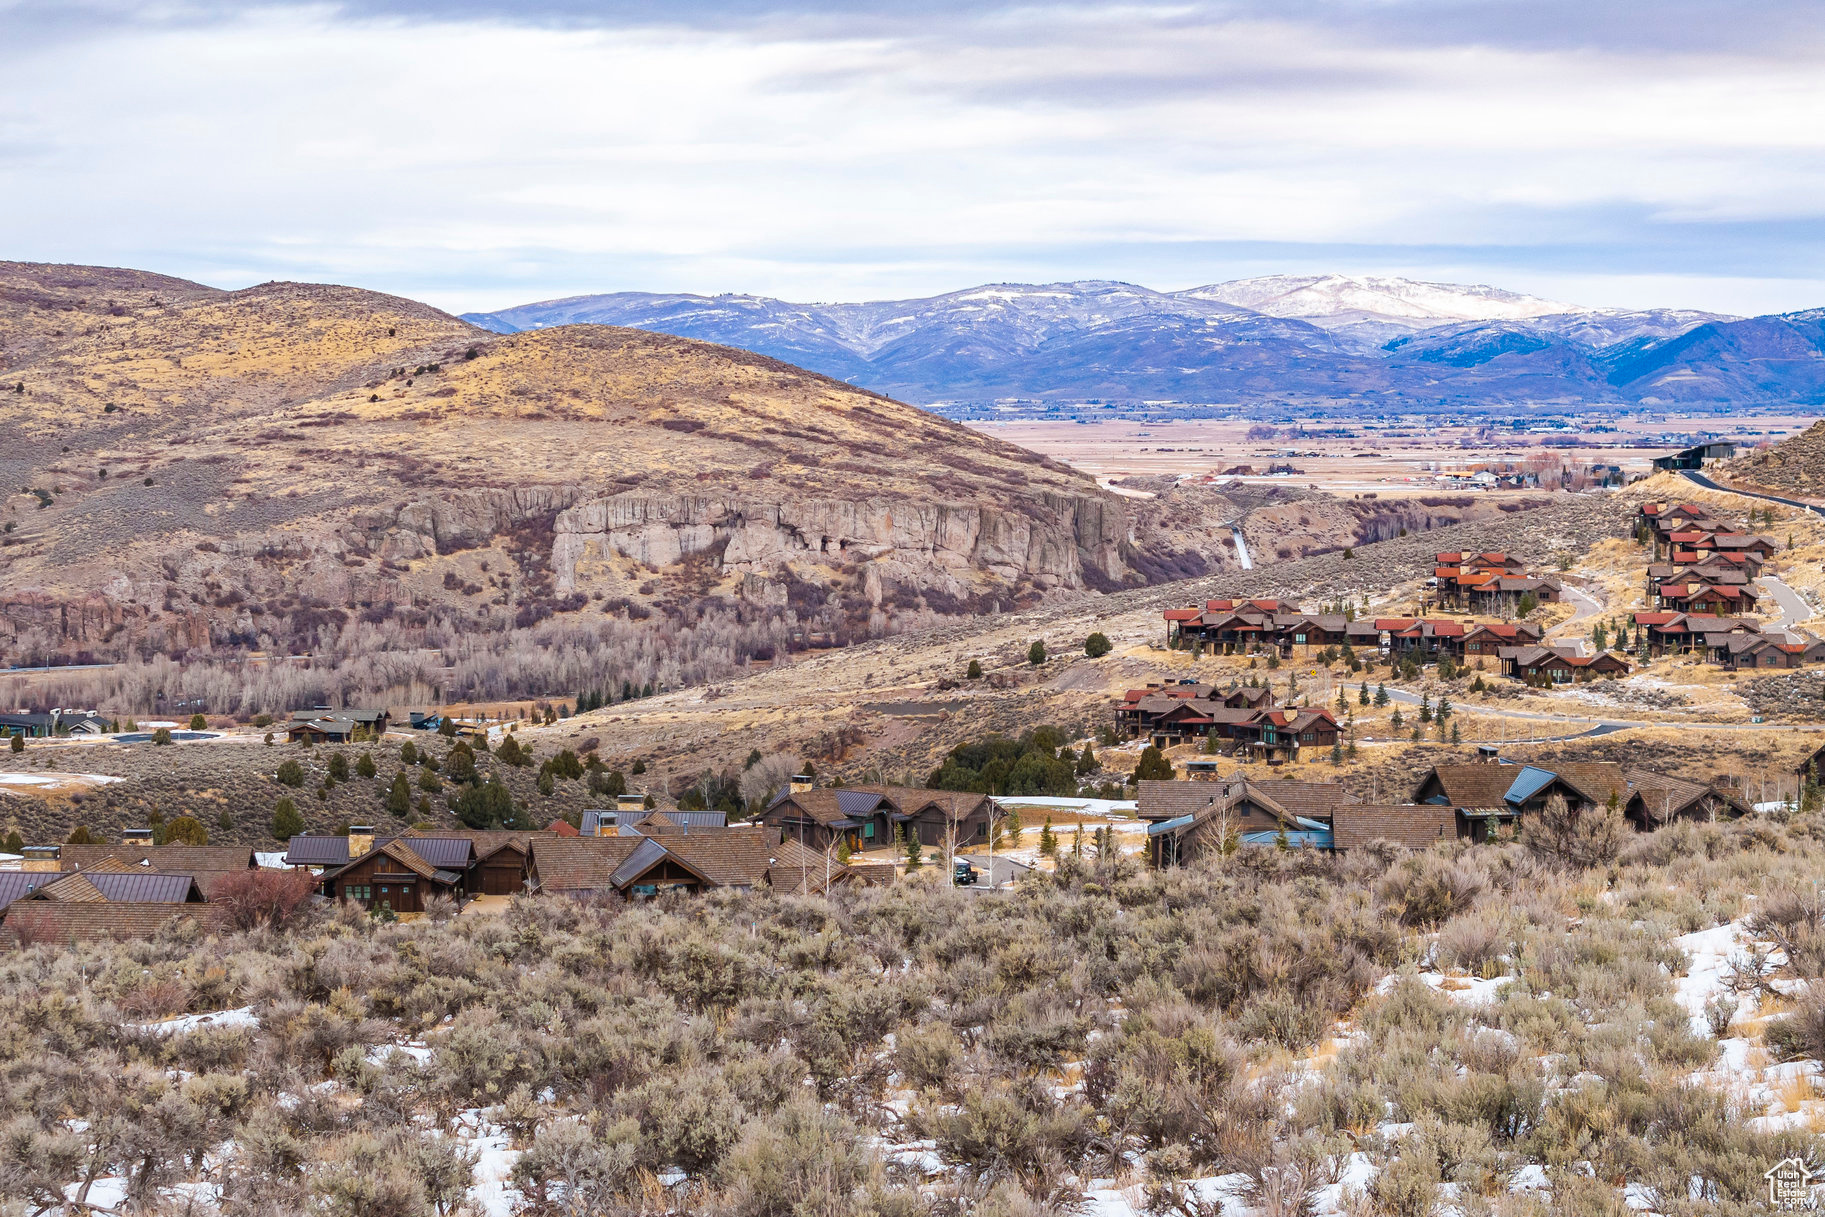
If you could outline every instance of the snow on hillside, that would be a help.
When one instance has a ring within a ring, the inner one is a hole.
[[[1448,321],[1513,319],[1592,310],[1488,286],[1432,283],[1394,277],[1333,275],[1310,276],[1273,276],[1228,282],[1193,289],[1176,295],[1232,304],[1275,316],[1311,319],[1356,314],[1405,319],[1426,326]]]

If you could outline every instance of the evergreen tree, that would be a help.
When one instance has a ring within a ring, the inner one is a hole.
[[[21,854],[24,848],[24,841],[18,829],[13,829],[8,834],[5,840],[4,847],[5,852],[15,855]]]
[[[187,814],[175,817],[165,826],[164,843],[171,845],[194,846],[207,846],[208,836],[205,826],[193,816]]]
[[[377,768],[371,752],[364,751],[358,759],[356,765],[356,773],[364,779],[371,779],[376,776]]]
[[[972,680],[978,680],[982,678],[983,672],[982,668],[978,660],[973,659],[969,662],[966,672],[966,679]]]
[[[20,753],[24,751],[26,746],[23,734],[13,734],[9,743],[10,750],[14,753]]]
[[[1340,766],[1344,758],[1344,753],[1341,741],[1333,744],[1331,751],[1331,763],[1335,766]]]
[[[1010,808],[1004,818],[1004,836],[1011,846],[1018,846],[1020,837],[1023,827],[1021,819],[1017,810]]]
[[[1087,637],[1085,644],[1085,652],[1087,656],[1093,659],[1102,657],[1110,653],[1113,645],[1104,633],[1094,632]]]
[[[1175,773],[1174,768],[1156,745],[1149,744],[1144,750],[1134,773],[1135,780],[1171,780]]]
[[[1390,698],[1384,683],[1378,683],[1377,690],[1374,699],[1374,705],[1377,707],[1384,707],[1389,704]]]
[[[401,746],[400,759],[403,764],[410,765],[416,764],[418,759],[418,750],[413,741],[408,740]]]
[[[920,868],[924,861],[922,847],[916,831],[906,834],[906,862],[905,868],[908,874]]]
[[[1035,640],[1029,648],[1028,655],[1029,663],[1035,666],[1041,665],[1045,662],[1047,653],[1043,640]]]
[[[1039,851],[1042,856],[1049,857],[1056,857],[1057,851],[1057,841],[1053,830],[1050,816],[1047,816],[1042,827],[1039,842]]]
[[[272,835],[276,840],[287,841],[304,831],[304,822],[291,797],[281,797],[275,805],[271,826]]]
[[[1371,704],[1371,697],[1365,680],[1361,684],[1358,696],[1358,704],[1362,706],[1367,706]]]
[[[390,814],[401,819],[405,818],[410,810],[410,789],[404,772],[395,773],[387,798],[387,809]]]

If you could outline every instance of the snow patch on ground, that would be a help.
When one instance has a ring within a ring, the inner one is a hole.
[[[462,1111],[453,1123],[452,1136],[476,1155],[472,1184],[468,1190],[470,1202],[478,1212],[488,1217],[511,1217],[521,1203],[521,1193],[511,1185],[512,1170],[521,1152],[512,1148],[510,1139],[503,1129],[487,1121],[483,1108]]]
[[[233,1027],[257,1027],[260,1023],[251,1006],[224,1011],[186,1015],[157,1022],[127,1025],[129,1029],[163,1035],[187,1033],[202,1027],[228,1028]]]

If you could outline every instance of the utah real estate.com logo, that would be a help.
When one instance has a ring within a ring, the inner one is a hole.
[[[1799,1158],[1787,1158],[1764,1172],[1768,1190],[1769,1203],[1778,1210],[1789,1211],[1814,1210],[1817,1205],[1812,1182],[1818,1174]]]

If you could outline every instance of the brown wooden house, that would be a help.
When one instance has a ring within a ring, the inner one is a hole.
[[[422,912],[433,899],[440,896],[460,900],[464,894],[465,866],[459,870],[443,869],[431,864],[403,839],[393,839],[359,855],[342,866],[325,872],[320,879],[322,894],[333,899],[349,900],[371,910],[386,909],[396,914]],[[473,858],[473,845],[464,841]]]

